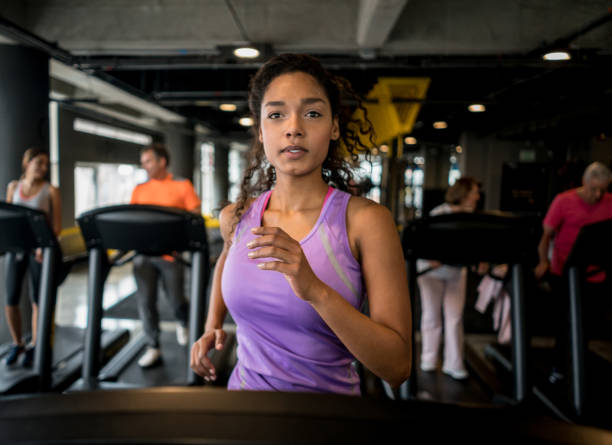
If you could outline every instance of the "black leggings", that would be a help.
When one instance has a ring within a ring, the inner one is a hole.
[[[6,305],[11,306],[17,306],[19,303],[23,281],[27,270],[29,269],[29,293],[32,303],[38,304],[38,297],[40,286],[40,280],[42,269],[42,265],[36,261],[34,252],[26,253],[7,253],[5,256],[5,270],[6,292]]]

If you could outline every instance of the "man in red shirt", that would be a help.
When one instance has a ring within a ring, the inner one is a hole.
[[[148,347],[137,363],[143,368],[150,368],[161,362],[159,318],[157,303],[157,285],[160,278],[173,309],[177,322],[177,342],[184,347],[187,343],[188,304],[184,295],[184,267],[170,256],[157,257],[138,255],[134,260],[134,274],[137,285],[139,311]],[[149,181],[136,186],[131,196],[131,204],[146,204],[173,207],[198,213],[200,212],[200,201],[191,182],[187,179],[175,178],[168,172],[169,154],[163,145],[157,143],[142,149],[140,159],[142,168],[148,172]]]
[[[612,178],[610,170],[601,162],[594,162],[587,167],[584,173],[581,187],[558,194],[554,199],[543,221],[543,233],[538,247],[539,263],[535,270],[536,279],[541,279],[548,271],[551,276],[551,286],[555,297],[562,297],[553,307],[558,311],[557,317],[558,331],[555,346],[555,363],[549,379],[554,383],[564,377],[562,371],[567,353],[568,337],[568,288],[567,279],[561,277],[566,262],[578,235],[583,226],[612,218],[612,195],[607,190]],[[605,304],[603,288],[605,274],[600,273],[588,278],[589,285],[584,299],[585,315],[589,318],[600,315],[596,309],[601,304]],[[554,235],[554,242],[551,262],[549,262],[548,251]],[[583,324],[589,330],[595,327],[593,322]]]

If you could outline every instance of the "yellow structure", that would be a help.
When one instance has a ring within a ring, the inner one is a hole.
[[[374,127],[376,134],[375,143],[379,145],[411,132],[421,106],[420,101],[425,98],[430,82],[430,78],[406,77],[381,77],[368,94],[364,103],[368,116]],[[363,114],[359,109],[356,118],[362,118]],[[363,140],[368,146],[370,141]]]

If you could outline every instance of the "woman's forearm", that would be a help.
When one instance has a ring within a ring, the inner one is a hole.
[[[219,257],[213,273],[213,279],[211,287],[211,292],[209,304],[209,309],[205,326],[205,330],[213,329],[222,327],[224,321],[227,314],[227,308],[223,300],[221,288],[221,281],[226,255],[227,257],[225,250]]]
[[[339,294],[326,285],[319,299],[310,302],[313,307],[352,354],[369,370],[395,387],[399,385],[410,376],[411,369],[411,338],[402,338],[398,332],[371,319],[354,308]]]

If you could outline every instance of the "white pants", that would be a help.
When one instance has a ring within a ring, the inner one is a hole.
[[[444,318],[444,345],[443,368],[453,370],[464,370],[463,351],[464,330],[463,325],[463,311],[465,303],[465,292],[467,272],[466,268],[457,268],[456,272],[443,279],[436,277],[434,273],[427,273],[417,278],[420,290],[422,311],[421,322],[422,351],[421,358],[421,363],[427,366],[433,366],[437,363],[441,340],[442,328],[442,311]]]

